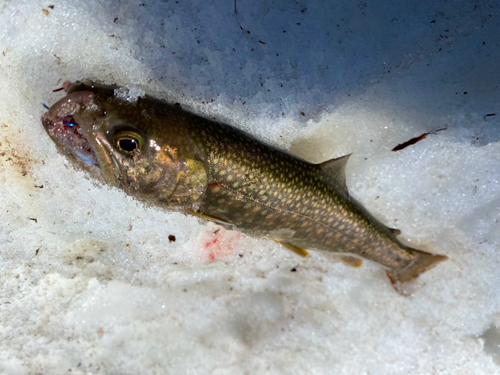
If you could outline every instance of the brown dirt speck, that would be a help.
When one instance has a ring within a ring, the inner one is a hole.
[[[13,131],[9,125],[1,123],[0,128],[4,136],[3,142],[0,143],[0,170],[14,170],[22,176],[27,176],[40,161],[31,157],[34,153],[25,145],[23,140],[17,135],[17,132]]]

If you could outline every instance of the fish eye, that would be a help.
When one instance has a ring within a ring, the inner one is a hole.
[[[115,135],[114,140],[115,145],[118,150],[124,153],[128,154],[133,153],[142,149],[144,144],[144,140],[139,134],[131,132],[122,132]]]

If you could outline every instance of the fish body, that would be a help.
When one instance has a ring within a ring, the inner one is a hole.
[[[42,119],[45,128],[60,150],[88,168],[98,168],[107,182],[150,204],[173,210],[182,210],[223,223],[233,225],[250,234],[266,236],[297,252],[307,255],[306,248],[355,255],[378,263],[386,268],[392,281],[408,281],[447,258],[410,248],[397,240],[398,231],[387,227],[371,215],[362,205],[349,195],[345,182],[346,156],[319,164],[313,164],[270,146],[235,128],[207,119],[146,95],[132,102],[115,96],[116,87],[78,83],[65,85],[67,96],[51,107]]]

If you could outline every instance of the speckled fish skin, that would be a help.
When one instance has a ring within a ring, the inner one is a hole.
[[[348,156],[317,165],[312,164],[263,143],[246,134],[227,125],[209,120],[147,96],[131,103],[113,96],[114,87],[79,84],[66,85],[67,97],[54,105],[42,120],[49,134],[62,151],[78,159],[78,152],[71,148],[71,134],[60,131],[66,137],[56,134],[54,129],[61,124],[61,119],[72,115],[93,150],[95,163],[100,169],[106,181],[123,189],[128,193],[150,204],[178,210],[186,210],[232,224],[248,233],[261,235],[302,248],[353,254],[378,263],[387,268],[392,281],[409,281],[446,258],[409,248],[397,240],[395,232],[377,220],[349,194],[345,185],[344,170]],[[140,151],[125,155],[117,149],[116,136],[124,129],[141,134],[145,145]]]

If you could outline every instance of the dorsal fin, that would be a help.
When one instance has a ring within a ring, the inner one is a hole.
[[[323,172],[327,176],[348,194],[346,183],[345,172],[347,162],[351,154],[349,154],[344,156],[326,161],[317,165]]]
[[[392,233],[396,236],[397,236],[402,233],[401,232],[399,229],[397,229],[388,227],[388,228],[391,232]]]

